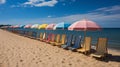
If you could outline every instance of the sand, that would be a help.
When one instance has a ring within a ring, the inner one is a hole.
[[[106,61],[103,61],[97,60],[88,55],[88,56],[81,53],[75,52],[73,52],[69,50],[65,50],[61,48],[56,47],[49,44],[43,43],[45,42],[41,42],[37,40],[36,40],[21,36],[8,32],[9,31],[0,30],[0,67],[120,67],[120,52],[118,51],[109,49],[109,54],[113,54],[107,58]]]

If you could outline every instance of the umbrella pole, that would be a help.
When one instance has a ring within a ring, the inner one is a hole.
[[[85,53],[86,55],[86,44],[85,43],[86,31],[84,31],[84,41]]]

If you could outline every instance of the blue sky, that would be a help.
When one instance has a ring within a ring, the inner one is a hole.
[[[120,29],[120,0],[0,0],[0,24],[32,24],[36,24],[49,23],[47,24],[54,23],[67,22],[72,23],[76,21],[81,20],[85,18],[89,19],[90,20],[94,21],[100,25],[100,26],[105,27],[119,27]]]

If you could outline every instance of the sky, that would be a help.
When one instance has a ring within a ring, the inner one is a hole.
[[[0,0],[0,24],[11,24],[16,25],[16,24],[20,25],[27,24],[39,24],[48,23],[46,24],[54,23],[67,22],[71,23],[71,24],[75,22],[87,18],[85,19],[91,20],[95,22],[101,26],[102,27],[119,28],[120,28],[120,0]]]

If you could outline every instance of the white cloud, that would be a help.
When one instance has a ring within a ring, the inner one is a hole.
[[[119,21],[120,17],[120,12],[118,11],[120,11],[118,7],[120,7],[118,4],[117,6],[105,7],[104,6],[105,9],[101,8],[98,9],[102,9],[102,11],[100,14],[99,10],[100,12],[101,10],[96,9],[97,11],[93,12],[95,11],[91,12],[90,12],[86,14],[82,14],[70,15],[62,17],[51,18],[50,16],[50,18],[46,18],[34,19],[33,22],[35,21],[37,21],[35,22],[40,21],[44,23],[46,23],[57,22],[55,23],[64,22],[62,21],[67,22],[68,22],[72,23],[79,20],[86,18],[87,18],[96,22],[101,26],[104,27],[119,27],[120,29],[120,19]],[[111,14],[106,14],[106,9],[111,12],[114,12]]]
[[[29,1],[22,4],[25,5],[31,5],[37,7],[47,6],[52,7],[59,2],[56,0],[47,1],[43,0],[27,0]]]
[[[101,12],[108,13],[120,13],[120,5],[116,5],[114,6],[113,6],[101,8],[94,10],[94,12],[100,12],[103,13]]]
[[[19,5],[11,5],[10,7],[12,8],[17,7],[22,7]],[[24,5],[24,7],[25,7],[25,6]]]
[[[68,22],[72,23],[79,20],[86,18],[90,20],[94,21],[100,25],[100,26],[105,27],[119,27],[120,29],[120,14],[118,9],[116,8],[120,6],[114,7],[116,6],[111,6],[110,8],[109,6],[109,10],[108,7],[104,7],[105,9],[101,8],[97,9],[96,10],[85,14],[81,14],[71,15],[60,17],[51,17],[51,15],[48,15],[47,18],[38,18],[34,19],[36,18],[32,19],[22,19],[8,20],[8,22],[15,22],[13,23],[20,22],[24,22],[22,23],[27,24],[27,22],[32,23],[30,24],[34,24],[34,22],[38,22],[39,24],[46,23],[50,23],[57,22],[55,23],[64,22]],[[106,10],[106,8],[110,11],[113,12],[112,14],[105,14]],[[100,14],[101,9],[102,11]],[[117,13],[114,13],[115,11]]]
[[[48,23],[54,23],[67,22],[72,23],[76,21],[82,20],[82,19],[86,18],[90,20],[94,21],[100,25],[100,26],[105,27],[119,27],[120,29],[120,22],[119,24],[120,20],[119,21],[120,17],[120,14],[107,15],[94,13],[90,13],[86,14],[80,14],[72,15],[61,17],[52,18],[52,17],[43,18],[29,19],[15,19],[10,22],[15,22],[15,23],[18,22],[23,22],[25,24],[34,24],[36,22],[39,24],[46,23],[50,24]],[[8,21],[9,23],[10,21],[11,20]]]
[[[49,18],[53,17],[49,15],[50,16],[46,16]]]
[[[4,4],[6,1],[7,0],[0,0],[0,4]]]

